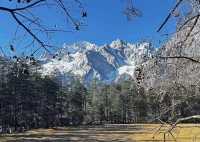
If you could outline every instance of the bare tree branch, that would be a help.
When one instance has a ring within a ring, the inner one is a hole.
[[[160,32],[161,30],[165,25],[173,14],[178,7],[183,1],[184,0],[179,0],[172,10],[170,12],[167,17],[166,17],[164,21],[158,29],[157,32]]]
[[[70,13],[69,13],[63,0],[48,0],[48,2],[47,4],[47,0],[38,0],[34,2],[23,7],[16,8],[12,8],[1,6],[0,7],[0,11],[2,11],[6,12],[12,16],[12,17],[16,22],[19,26],[16,27],[20,27],[23,29],[42,47],[48,52],[50,52],[47,47],[56,47],[52,45],[49,45],[45,39],[40,39],[37,34],[38,31],[41,35],[45,34],[47,39],[50,40],[50,34],[54,34],[56,32],[71,32],[73,31],[64,30],[59,27],[58,27],[55,23],[54,28],[47,27],[46,25],[42,24],[40,17],[35,17],[35,16],[30,10],[29,12],[30,9],[40,5],[42,4],[45,6],[49,6],[50,3],[49,2],[53,2],[51,5],[56,7],[60,9],[58,10],[63,10],[66,17],[68,17],[75,27],[76,31],[80,29],[80,24],[77,22],[75,20]],[[79,0],[75,0],[73,1],[79,5],[79,7],[83,8],[82,4]],[[30,27],[30,25],[32,26],[34,27]],[[35,50],[38,51],[38,49]]]
[[[200,61],[196,60],[191,57],[183,56],[161,56],[157,58],[166,59],[186,59],[196,63],[200,63]]]
[[[63,8],[63,10],[65,13],[68,18],[69,16],[69,18],[71,21],[75,26],[76,30],[79,30],[79,26],[81,25],[77,24],[77,23],[69,13],[62,1],[63,0],[56,0],[58,5],[59,5],[62,10]]]
[[[21,26],[34,38],[44,49],[50,53],[50,52],[46,47],[45,45],[34,33],[21,22],[16,16],[14,12],[11,12],[12,17],[16,20],[17,23]]]
[[[18,8],[16,8],[12,9],[14,8],[0,7],[0,11],[1,10],[9,12],[14,12],[24,10],[32,7],[42,2],[47,1],[45,0],[39,0],[31,4],[24,7]]]
[[[47,0],[39,0],[31,4],[24,7],[12,9],[14,11],[19,11],[27,9],[33,7],[38,4],[42,3],[43,2]]]
[[[181,25],[178,29],[177,32],[181,31],[183,28],[185,26],[199,15],[194,15],[196,16],[191,16],[193,17],[189,18],[182,24]]]
[[[197,15],[195,18],[195,20],[193,24],[192,25],[192,26],[186,36],[185,41],[184,39],[183,43],[187,41],[187,40],[190,36],[193,30],[197,24],[197,23],[199,19],[200,15]]]

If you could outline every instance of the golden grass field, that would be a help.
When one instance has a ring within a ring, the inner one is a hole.
[[[0,142],[163,142],[164,137],[162,132],[166,130],[168,126],[163,127],[158,133],[156,133],[154,139],[153,136],[160,125],[158,124],[139,124],[123,125],[119,125],[111,125],[91,127],[68,127],[64,128],[44,129],[38,129],[25,132],[26,133],[0,135]],[[166,142],[174,142],[172,141],[181,142],[200,142],[200,124],[180,124],[177,128],[172,131],[173,135],[174,135],[175,139],[170,135],[166,134]]]

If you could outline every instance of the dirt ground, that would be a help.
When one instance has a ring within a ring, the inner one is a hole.
[[[168,126],[163,127],[161,130],[154,135],[154,134],[160,125],[158,124],[143,124],[121,125],[118,124],[114,125],[95,126],[87,127],[69,127],[63,128],[43,129],[39,129],[28,131],[24,133],[16,134],[8,134],[0,136],[0,142],[163,142],[164,136],[162,132],[166,131]],[[169,134],[165,135],[166,142],[174,142],[172,141],[181,142],[200,142],[200,124],[182,124],[172,131],[174,138]]]

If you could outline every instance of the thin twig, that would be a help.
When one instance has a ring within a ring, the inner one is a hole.
[[[186,59],[196,63],[200,63],[200,61],[197,60],[192,58],[193,57],[181,56],[159,56],[161,57],[157,57],[163,59],[169,59],[167,58],[172,59]]]
[[[179,0],[172,10],[170,12],[167,17],[166,17],[164,21],[158,29],[157,32],[160,32],[162,28],[163,28],[170,18],[175,11],[178,7],[183,1],[184,0]]]

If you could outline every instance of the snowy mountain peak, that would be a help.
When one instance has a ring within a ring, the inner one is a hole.
[[[87,42],[83,42],[75,43],[71,45],[64,44],[63,48],[58,51],[59,58],[52,59],[48,59],[42,66],[42,74],[47,75],[63,76],[60,78],[65,78],[73,76],[79,76],[84,82],[88,83],[94,79],[98,79],[104,82],[109,83],[115,81],[123,75],[127,75],[134,78],[134,71],[136,66],[143,63],[148,59],[151,58],[154,53],[154,48],[148,43],[144,43],[132,44],[118,39],[114,41],[110,44],[106,44],[101,46],[98,46],[95,44]]]
[[[118,39],[116,40],[111,42],[110,47],[113,48],[122,48],[126,46],[126,42],[122,40]]]
[[[71,45],[65,44],[64,43],[63,48],[64,50],[69,52],[70,53],[83,52],[84,51],[91,50],[96,48],[96,45],[86,41],[82,41],[82,42],[75,43]]]

